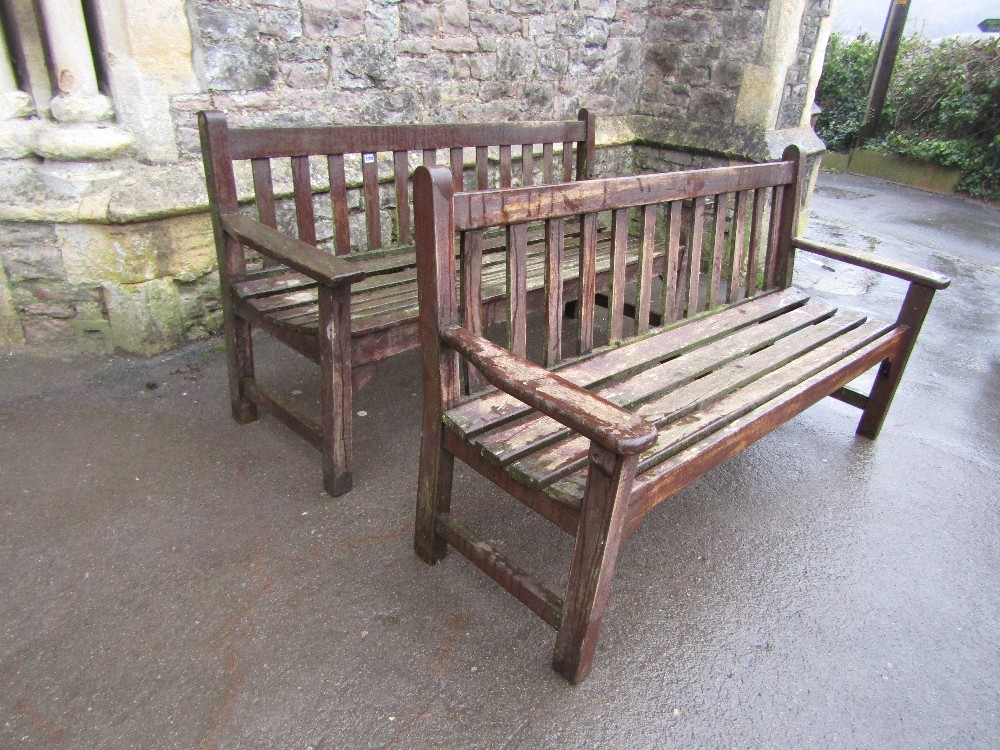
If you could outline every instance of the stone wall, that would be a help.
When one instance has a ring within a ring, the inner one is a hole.
[[[440,2],[374,2],[370,0],[251,0],[244,2],[197,0],[189,5],[197,69],[205,90],[197,95],[174,97],[172,106],[183,153],[193,156],[198,150],[194,114],[205,107],[225,110],[236,124],[274,123],[291,124],[445,121],[479,121],[574,118],[581,105],[604,115],[631,113],[641,88],[642,36],[645,30],[647,0],[444,0]]]
[[[828,33],[830,0],[149,0],[141,5],[121,0],[88,0],[85,4],[91,52],[78,24],[72,64],[86,66],[86,51],[98,60],[87,95],[109,103],[97,123],[72,122],[64,104],[81,92],[50,90],[45,55],[0,49],[0,103],[1,132],[19,134],[18,147],[0,151],[0,346],[93,340],[128,351],[149,354],[217,331],[220,320],[215,265],[196,127],[196,113],[202,109],[223,109],[235,125],[574,119],[581,105],[598,114],[597,175],[610,175],[772,158],[792,141],[815,153],[823,147],[805,125]],[[15,13],[1,13],[9,42],[32,19],[33,0],[10,0]],[[45,133],[85,140],[83,151],[45,149]],[[96,147],[107,132],[127,140],[129,148],[105,153]],[[358,196],[352,194],[354,232],[359,243],[363,222]],[[45,8],[81,7],[81,0],[45,0]],[[385,190],[385,209],[394,198]]]

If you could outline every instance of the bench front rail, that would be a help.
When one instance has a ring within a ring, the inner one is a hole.
[[[553,666],[574,684],[589,674],[619,548],[650,509],[823,397],[833,395],[864,410],[858,432],[873,438],[881,425],[934,290],[948,285],[945,276],[795,238],[803,176],[800,154],[791,148],[778,163],[596,180],[575,184],[456,194],[445,170],[419,169],[414,180],[424,389],[424,406],[415,548],[427,563],[440,561],[450,544],[557,630]],[[451,514],[451,477],[456,457],[576,538],[566,591],[560,597]],[[858,264],[910,281],[910,289],[896,319],[884,323],[814,302],[790,285],[795,248]],[[481,233],[499,228],[507,234],[508,319],[506,347],[487,340],[469,310],[477,309],[475,264],[454,255],[455,244],[474,253]],[[547,293],[542,316],[545,341],[538,362],[528,361],[522,276],[528,226],[543,226]],[[565,228],[573,220],[582,230],[576,249],[581,290],[573,347],[565,343],[560,275],[566,251]],[[606,319],[599,332],[606,345],[595,345],[596,318],[592,283],[597,215],[611,215],[611,266]],[[620,261],[630,242],[638,242],[638,276],[631,288]],[[847,384],[875,366],[880,367],[870,395],[846,389]],[[465,395],[459,378],[464,366],[493,387]],[[651,259],[663,258],[658,272]]]

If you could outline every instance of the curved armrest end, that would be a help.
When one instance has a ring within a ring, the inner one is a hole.
[[[450,326],[440,332],[442,341],[466,357],[491,384],[602,446],[621,455],[635,455],[650,447],[659,433],[655,425],[619,406],[566,380],[557,374],[518,356],[461,326]]]

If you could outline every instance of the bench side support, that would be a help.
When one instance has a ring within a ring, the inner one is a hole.
[[[350,309],[350,284],[340,284],[332,287],[322,284],[318,288],[319,316],[319,347],[321,378],[320,393],[324,487],[329,494],[336,496],[348,492],[352,485],[351,461],[352,457],[352,387]]]
[[[874,440],[878,436],[918,335],[935,293],[934,288],[917,283],[911,283],[896,322],[907,327],[906,335],[895,358],[886,360],[881,363],[856,433]]]
[[[553,668],[573,684],[581,682],[590,672],[602,620],[606,608],[617,557],[623,538],[623,528],[628,512],[628,502],[638,460],[637,456],[621,456],[592,442],[590,450],[588,476],[563,608],[562,621],[557,636],[553,659]]]
[[[454,221],[452,174],[444,167],[419,167],[414,174],[414,207],[418,284],[418,295],[423,391],[422,424],[414,546],[419,557],[431,565],[443,558],[448,544],[436,528],[439,516],[448,512],[450,507],[454,457],[444,449],[442,413],[455,404],[460,396],[458,353],[442,344],[440,333],[445,326],[458,324],[455,253],[453,249]]]
[[[236,314],[232,284],[246,274],[245,254],[239,242],[224,231],[221,215],[237,212],[239,208],[232,162],[229,156],[229,130],[224,115],[217,112],[200,112],[199,126],[210,209],[217,252],[221,291],[231,405],[234,419],[241,424],[255,421],[257,417],[257,406],[245,393],[244,382],[254,378],[253,348],[250,322]]]

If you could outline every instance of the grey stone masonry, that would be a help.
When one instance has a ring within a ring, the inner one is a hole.
[[[183,155],[196,155],[195,112],[210,106],[226,110],[234,124],[304,124],[573,118],[581,105],[605,115],[633,113],[643,82],[643,37],[649,0],[294,0],[256,0],[230,1],[196,0],[190,4],[197,69],[206,93],[172,98],[172,110]]]

